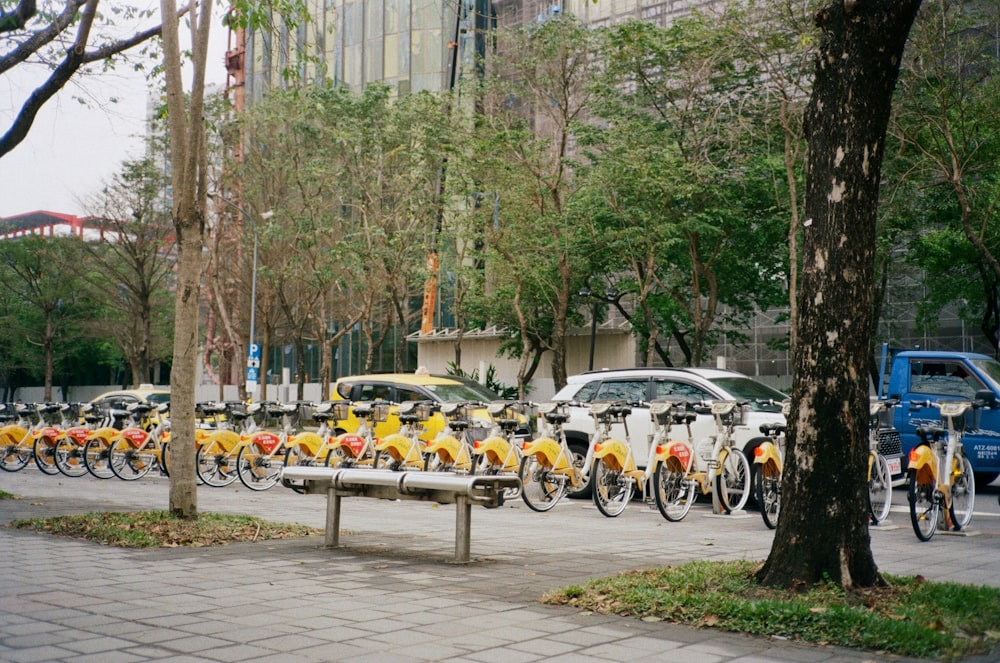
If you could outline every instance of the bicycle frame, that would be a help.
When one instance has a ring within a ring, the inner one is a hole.
[[[156,466],[164,476],[169,474],[166,459],[169,442],[169,422],[165,415],[169,406],[168,402],[157,407],[143,404],[133,403],[126,408],[132,416],[131,425],[121,430],[117,438],[109,450],[109,464],[113,473],[122,480],[135,480],[144,476]],[[154,422],[148,415],[154,411],[159,415]]]
[[[711,452],[706,460],[708,469],[704,472],[692,472],[689,477],[697,481],[702,494],[712,493],[713,513],[729,513],[742,509],[749,495],[749,465],[745,458],[737,462],[747,463],[746,474],[743,478],[742,498],[735,504],[730,503],[727,495],[721,494],[720,485],[724,477],[723,470],[731,454],[738,454],[741,458],[743,453],[733,447],[733,429],[736,424],[736,408],[742,408],[742,404],[735,401],[713,401],[710,410],[716,421],[717,433],[714,439]]]
[[[480,457],[477,466],[482,465],[482,471],[487,473],[518,472],[522,455],[522,448],[515,438],[515,433],[521,422],[515,415],[519,408],[524,407],[524,403],[500,401],[488,404],[487,411],[495,425],[491,435],[482,441],[475,441],[473,447],[473,455]]]
[[[33,457],[34,435],[35,430],[44,424],[40,416],[27,405],[19,403],[12,406],[14,411],[17,421],[0,427],[0,443],[3,447],[3,455],[0,469],[11,472],[15,472],[24,468]],[[31,414],[35,414],[35,421],[31,420]],[[0,405],[5,409],[6,405]]]
[[[956,523],[952,522],[952,483],[963,472],[958,465],[958,458],[962,453],[961,433],[956,429],[955,421],[966,413],[973,405],[967,401],[941,401],[933,404],[939,409],[944,428],[945,440],[941,440],[939,436],[932,430],[932,441],[919,444],[912,449],[909,455],[908,470],[912,472],[911,479],[919,485],[929,484],[935,486],[935,499],[939,499],[945,508],[944,512],[945,524],[948,529],[954,528]]]
[[[401,470],[406,468],[423,469],[425,464],[426,444],[419,436],[426,431],[425,425],[436,409],[434,404],[428,401],[405,401],[398,406],[398,415],[401,425],[399,431],[388,435],[375,445],[375,449],[380,458],[375,465],[381,465],[381,458],[383,454],[389,458],[388,467],[394,470]],[[418,428],[417,423],[423,423]]]
[[[383,421],[387,415],[390,404],[386,402],[358,402],[350,405],[351,410],[359,421],[359,427],[355,433],[343,433],[330,442],[326,463],[330,466],[349,467],[361,464],[372,465],[377,441],[374,435],[374,424],[379,421]]]
[[[465,438],[465,432],[469,426],[469,421],[466,416],[471,407],[480,404],[464,402],[460,403],[453,402],[442,405],[441,410],[446,420],[446,426],[437,437],[427,445],[426,450],[425,469],[449,470],[459,472],[471,472],[473,468],[472,445],[459,437]]]
[[[582,467],[576,467],[573,462],[573,455],[569,447],[561,424],[554,424],[540,411],[545,422],[538,438],[525,444],[522,449],[522,457],[535,456],[539,465],[557,476],[565,477],[573,488],[580,488],[585,484],[589,476],[593,464],[594,444],[589,445]]]

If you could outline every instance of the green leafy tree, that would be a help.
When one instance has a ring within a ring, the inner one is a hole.
[[[933,325],[942,307],[961,300],[964,316],[977,323],[996,354],[1000,353],[1000,226],[996,222],[1000,201],[1000,120],[995,108],[1000,94],[1000,62],[995,53],[997,31],[1000,27],[1000,8],[995,4],[949,0],[925,4],[917,18],[900,80],[900,97],[891,130],[899,145],[895,155],[900,212],[915,221],[911,254],[913,262],[924,270],[927,295],[921,307],[921,317]]]
[[[405,329],[412,317],[409,302],[422,283],[429,234],[436,214],[434,194],[445,118],[441,101],[426,93],[393,100],[384,86],[371,86],[358,94],[339,87],[310,86],[272,93],[249,110],[245,119],[246,150],[240,180],[247,196],[277,210],[261,235],[261,272],[271,291],[278,326],[292,343],[317,342],[324,346],[323,381],[329,373],[332,347],[359,322],[368,350],[364,363],[367,371],[373,367],[374,353],[393,329]],[[397,365],[401,363],[401,350],[395,351]]]
[[[603,123],[582,132],[590,164],[587,181],[596,188],[596,197],[585,206],[594,212],[591,254],[605,253],[602,268],[620,276],[620,289],[634,293],[635,313],[619,307],[643,338],[649,363],[657,350],[661,360],[670,362],[658,340],[661,329],[675,340],[688,365],[703,363],[726,304],[730,320],[743,319],[756,308],[779,302],[784,263],[774,257],[774,247],[781,244],[783,223],[776,214],[770,170],[747,155],[754,149],[753,115],[747,111],[760,77],[756,68],[743,67],[726,34],[705,16],[675,22],[667,29],[634,20],[608,30],[602,59],[605,64],[594,109]]]
[[[468,177],[460,184],[470,190],[503,192],[503,202],[497,223],[488,225],[485,242],[489,254],[480,316],[517,332],[516,344],[508,349],[520,359],[518,379],[522,392],[544,352],[551,352],[552,375],[557,389],[566,383],[566,334],[573,307],[573,297],[584,277],[579,250],[580,238],[586,231],[568,209],[579,188],[568,161],[574,124],[583,119],[590,95],[586,87],[595,72],[596,43],[594,34],[572,17],[561,15],[540,24],[500,35],[501,50],[495,61],[502,64],[489,73],[483,85],[466,159],[457,169]]]
[[[62,357],[82,334],[80,324],[91,305],[82,283],[75,279],[74,265],[79,261],[79,244],[76,239],[46,237],[35,235],[0,243],[0,288],[7,292],[9,332],[16,337],[23,337],[27,345],[15,344],[9,345],[12,358],[16,360],[19,356],[22,367],[33,373],[37,371],[42,376],[45,400],[53,400],[53,380]]]
[[[91,214],[100,221],[102,232],[101,241],[85,241],[82,246],[89,259],[79,267],[80,276],[87,280],[101,296],[104,313],[95,326],[108,338],[113,339],[128,363],[134,384],[153,382],[153,366],[168,357],[172,331],[169,288],[174,265],[173,228],[168,215],[162,208],[162,196],[166,179],[150,157],[142,160],[126,161],[90,205]]]

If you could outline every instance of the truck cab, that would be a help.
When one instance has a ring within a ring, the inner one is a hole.
[[[899,403],[894,412],[894,427],[900,432],[904,458],[918,441],[915,431],[918,426],[939,424],[940,418],[937,409],[932,407],[912,407],[913,401],[967,400],[971,401],[989,391],[993,396],[993,406],[971,410],[967,418],[963,443],[978,482],[988,483],[1000,475],[1000,408],[995,403],[1000,397],[1000,363],[986,355],[971,353],[932,351],[903,351],[893,357],[886,393],[891,397],[899,397]]]

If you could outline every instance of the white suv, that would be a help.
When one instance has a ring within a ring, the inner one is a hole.
[[[634,405],[659,399],[682,399],[692,403],[719,400],[749,401],[749,412],[742,425],[734,428],[736,446],[742,450],[752,464],[754,450],[764,438],[759,429],[761,424],[785,421],[779,403],[788,398],[785,394],[735,371],[699,368],[634,368],[630,369],[593,371],[570,377],[567,385],[553,396],[552,400],[585,403],[604,401],[624,401],[633,405],[631,414],[627,419],[628,432],[634,456],[638,465],[643,468],[648,455],[649,436],[654,431],[648,408]],[[594,421],[585,406],[570,406],[570,419],[565,425],[567,440],[575,455],[585,453],[594,430]],[[695,448],[702,441],[716,434],[716,425],[712,414],[699,415],[691,427]],[[616,424],[612,432],[617,436],[624,436],[623,424]],[[686,431],[674,430],[672,436],[686,437]],[[697,462],[702,463],[700,455],[696,453]]]

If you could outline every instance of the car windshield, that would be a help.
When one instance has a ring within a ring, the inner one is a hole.
[[[994,388],[1000,390],[1000,363],[992,359],[974,359],[970,361],[979,371],[987,376],[993,383]]]
[[[751,400],[751,406],[755,411],[774,412],[781,412],[780,402],[789,398],[785,394],[767,385],[745,377],[722,377],[710,379],[712,383],[731,395],[736,400]],[[762,400],[776,400],[776,405],[766,405],[758,402]]]
[[[483,402],[487,402],[498,400],[498,396],[485,387],[475,383],[464,383],[462,384],[450,384],[424,385],[425,389],[431,392],[442,402],[474,401]]]
[[[146,401],[152,404],[158,405],[170,401],[170,392],[158,392],[146,395]]]

